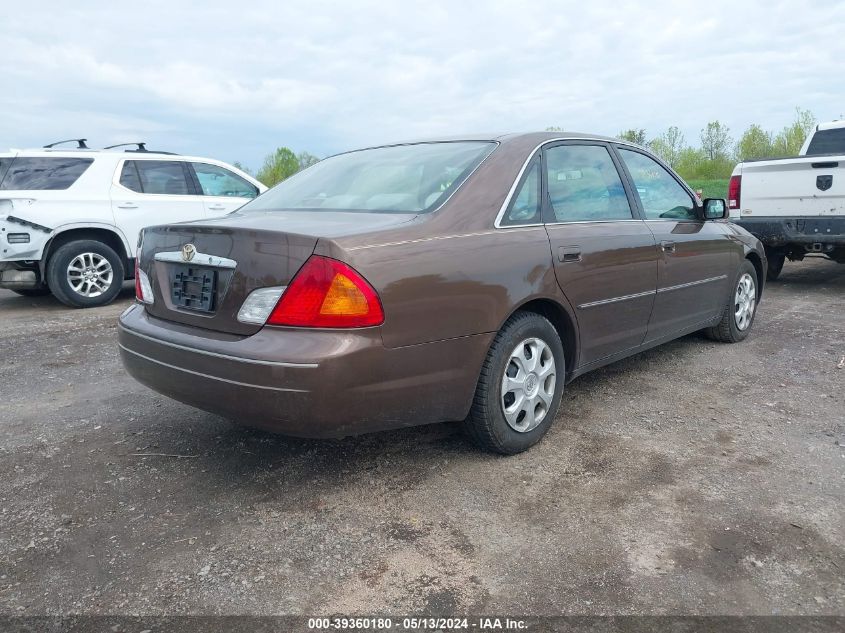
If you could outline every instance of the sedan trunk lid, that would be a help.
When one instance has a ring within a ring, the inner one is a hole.
[[[216,331],[242,335],[254,335],[263,325],[238,322],[237,315],[247,296],[255,289],[274,286],[286,287],[313,252],[319,239],[386,230],[413,219],[414,214],[390,214],[347,212],[274,211],[270,212],[235,213],[217,219],[145,228],[139,266],[148,274],[156,301],[145,308],[154,317]]]

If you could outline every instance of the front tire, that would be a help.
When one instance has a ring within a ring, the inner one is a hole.
[[[757,291],[759,282],[756,270],[750,261],[744,260],[734,280],[721,320],[718,325],[705,330],[708,336],[714,340],[727,343],[735,343],[743,340],[748,336],[754,320],[759,296]]]
[[[767,251],[767,280],[777,280],[783,268],[786,257],[784,253],[776,251]]]
[[[518,312],[507,321],[495,338],[482,368],[470,413],[463,425],[468,434],[480,447],[492,452],[511,455],[524,451],[539,441],[551,426],[559,407],[565,379],[565,356],[560,336],[552,324],[543,316],[529,312]]]
[[[51,256],[47,268],[47,280],[49,288],[60,301],[68,306],[80,308],[102,306],[114,300],[121,290],[125,272],[122,260],[114,250],[104,243],[93,240],[76,240],[60,246]]]

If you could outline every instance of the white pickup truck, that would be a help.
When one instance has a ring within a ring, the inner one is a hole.
[[[805,142],[798,157],[745,161],[734,168],[729,184],[728,197],[731,219],[756,236],[764,244],[768,259],[768,279],[777,279],[786,258],[798,262],[809,254],[823,255],[839,263],[845,263],[845,120],[819,124]]]

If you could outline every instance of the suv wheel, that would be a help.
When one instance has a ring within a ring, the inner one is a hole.
[[[60,301],[72,307],[92,307],[105,305],[113,301],[121,290],[124,277],[124,267],[121,259],[114,250],[107,245],[94,240],[78,240],[62,245],[50,257],[47,268],[47,279],[49,288]]]
[[[740,267],[736,277],[721,320],[715,327],[707,328],[706,332],[709,337],[715,340],[728,343],[734,343],[744,340],[748,335],[755,317],[758,298],[757,288],[758,280],[756,269],[750,261],[745,260]]]
[[[565,379],[564,349],[556,329],[546,318],[535,313],[521,312],[511,317],[496,336],[483,365],[472,407],[464,426],[470,436],[484,449],[508,455],[522,452],[540,440],[550,428],[558,409]]]

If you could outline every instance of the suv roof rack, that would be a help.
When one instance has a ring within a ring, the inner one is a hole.
[[[137,146],[137,149],[131,149],[125,150],[126,152],[145,153],[153,153],[171,155],[177,155],[173,152],[169,152],[157,150],[148,150],[146,147],[146,142],[131,142],[127,143],[116,144],[102,148],[108,150],[120,147],[131,146]]]
[[[71,139],[54,142],[43,146],[43,148],[48,149],[52,148],[57,145],[72,142],[76,142],[78,145],[76,149],[90,149],[86,143],[87,139],[81,138],[79,139]]]

